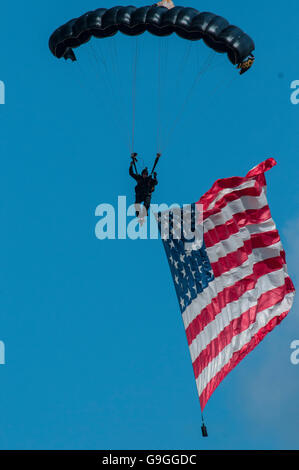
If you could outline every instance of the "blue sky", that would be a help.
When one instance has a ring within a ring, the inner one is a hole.
[[[0,339],[5,343],[6,363],[0,367],[0,449],[298,449],[298,419],[299,367],[290,363],[290,343],[299,337],[298,301],[289,316],[221,383],[204,410],[210,438],[201,439],[199,403],[183,325],[165,254],[160,240],[98,240],[95,236],[95,208],[101,203],[116,204],[118,195],[126,195],[132,203],[134,183],[128,176],[129,154],[126,137],[131,125],[132,56],[136,41],[120,35],[99,47],[108,61],[109,73],[100,76],[90,44],[78,51],[79,65],[54,59],[48,48],[48,39],[53,30],[66,21],[98,6],[111,7],[114,3],[91,0],[31,1],[2,5],[1,26],[1,78],[6,86],[6,104],[1,106],[1,229]],[[290,83],[299,78],[298,59],[298,2],[289,0],[287,11],[283,2],[206,1],[191,6],[220,14],[244,29],[256,41],[256,63],[253,70],[241,78],[224,57],[214,54],[212,66],[195,88],[163,154],[158,171],[160,184],[154,196],[155,202],[184,203],[196,201],[218,178],[246,174],[249,169],[268,157],[274,157],[279,164],[267,174],[269,203],[285,247],[291,277],[298,285],[298,125],[299,107],[290,103]],[[137,74],[135,148],[142,156],[142,161],[150,167],[156,151],[157,115],[157,39],[146,35],[138,40],[139,59]],[[161,130],[167,134],[201,64],[210,57],[208,48],[202,44],[192,44],[188,61],[179,66],[186,51],[186,41],[171,37],[163,40],[163,109]],[[114,53],[114,44],[118,52],[114,57],[121,72],[117,74],[109,60]]]

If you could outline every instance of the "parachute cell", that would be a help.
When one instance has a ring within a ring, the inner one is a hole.
[[[207,46],[220,53],[226,53],[231,63],[235,65],[240,64],[250,56],[255,48],[253,40],[237,26],[231,25],[226,19],[209,12],[200,12],[193,8],[177,6],[169,9],[162,6],[154,5],[137,8],[133,6],[116,6],[110,9],[100,8],[86,13],[78,18],[72,20],[57,29],[50,37],[49,46],[52,53],[58,58],[68,58],[75,59],[72,49],[78,47],[87,42],[93,37],[102,38],[115,35],[118,31],[131,36],[137,36],[147,31],[156,36],[167,36],[174,33],[187,40],[203,40]]]

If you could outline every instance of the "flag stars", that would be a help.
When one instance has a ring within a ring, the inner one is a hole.
[[[187,244],[184,238],[184,229],[183,222],[180,215],[177,217],[171,214],[167,224],[166,218],[161,217],[161,222],[160,231],[166,251],[171,269],[174,283],[177,293],[181,311],[184,311],[201,292],[207,287],[209,283],[214,277],[211,271],[211,266],[204,245],[203,240],[189,240]]]
[[[175,247],[175,245],[172,239],[171,239],[169,243],[170,248],[174,249]]]

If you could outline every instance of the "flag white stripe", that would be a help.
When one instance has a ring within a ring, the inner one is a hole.
[[[232,234],[229,238],[220,241],[214,245],[206,248],[209,259],[211,263],[215,263],[221,258],[240,249],[244,244],[244,243],[250,239],[252,235],[256,235],[262,233],[270,232],[277,229],[272,219],[268,219],[267,221],[259,225],[249,225],[241,228],[238,233]]]
[[[218,212],[209,216],[208,218],[204,219],[204,226],[205,232],[213,229],[218,226],[225,224],[227,221],[231,220],[233,216],[240,213],[244,213],[248,209],[252,210],[256,210],[261,209],[268,206],[264,190],[259,197],[253,196],[243,196],[236,200],[230,202],[223,208]]]
[[[253,179],[240,184],[240,185],[233,188],[226,188],[218,192],[214,199],[209,205],[206,210],[210,210],[214,208],[217,202],[223,198],[225,196],[232,193],[233,194],[241,190],[253,187],[254,187],[256,183],[257,182]]]

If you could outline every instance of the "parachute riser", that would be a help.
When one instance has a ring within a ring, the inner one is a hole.
[[[151,175],[153,174],[158,163],[161,156],[160,154],[158,155],[157,156],[155,160],[154,165],[151,171]]]

